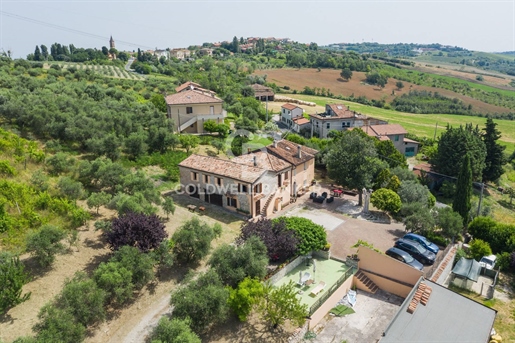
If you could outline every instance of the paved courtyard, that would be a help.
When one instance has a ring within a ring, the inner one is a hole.
[[[345,342],[351,343],[362,342],[376,342],[381,338],[382,334],[399,308],[403,301],[403,298],[379,290],[375,295],[358,290],[357,301],[353,308],[355,313],[347,315],[343,317],[335,317],[329,314],[326,321],[321,322],[315,329],[314,332],[319,332],[316,337],[312,342],[322,343]]]
[[[276,215],[295,216],[304,217],[310,219],[326,228],[329,243],[331,243],[331,255],[343,259],[349,255],[354,254],[358,251],[350,246],[355,244],[360,240],[366,241],[372,244],[377,248],[384,251],[393,246],[396,239],[402,237],[405,233],[404,224],[395,222],[381,221],[380,215],[363,216],[361,212],[361,208],[356,205],[358,200],[357,196],[354,197],[346,195],[342,198],[335,198],[333,203],[328,204],[324,202],[323,204],[313,203],[307,193],[295,203],[289,206]]]

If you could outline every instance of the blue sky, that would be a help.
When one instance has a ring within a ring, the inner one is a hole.
[[[316,42],[320,45],[339,42],[420,43],[437,43],[461,46],[471,50],[490,51],[515,50],[515,0],[493,1],[443,1],[406,0],[392,1],[383,0],[367,1],[252,1],[248,0],[232,1],[157,1],[67,0],[53,1],[31,0],[0,0],[0,49],[12,51],[14,57],[24,57],[34,51],[35,46],[44,44],[49,47],[52,43],[73,44],[77,47],[100,47],[108,45],[108,38],[112,35],[119,50],[186,47],[192,45],[227,40],[231,40],[233,36],[287,37],[300,42]]]

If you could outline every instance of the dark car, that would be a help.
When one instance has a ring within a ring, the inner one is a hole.
[[[408,253],[404,251],[394,247],[392,247],[385,252],[385,254],[393,258],[409,265],[419,270],[423,270],[423,265],[415,259]]]
[[[424,264],[433,264],[435,260],[436,256],[435,254],[428,250],[418,243],[414,241],[407,239],[401,238],[395,242],[395,247],[396,247],[407,252],[420,262]]]
[[[425,237],[424,236],[413,233],[407,233],[403,238],[412,240],[420,244],[425,248],[432,252],[436,255],[439,251],[439,247],[435,244],[431,242]]]

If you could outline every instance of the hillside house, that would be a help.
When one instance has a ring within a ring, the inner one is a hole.
[[[207,56],[212,57],[213,55],[214,49],[208,48],[201,48],[200,50],[199,48],[198,54],[201,56]]]
[[[231,210],[243,213],[253,218],[259,216],[266,216],[281,210],[284,206],[289,204],[291,198],[296,196],[302,187],[314,178],[314,155],[318,151],[281,140],[266,148],[266,151],[256,151],[228,160],[208,156],[192,155],[179,164],[180,176],[182,190],[192,197]],[[300,157],[294,156],[300,154]]]
[[[391,140],[397,150],[407,157],[416,155],[418,152],[418,147],[419,143],[413,140],[406,138],[407,131],[399,124],[385,124],[381,125],[373,125],[361,127],[361,129],[369,135],[369,136],[378,138],[380,140]]]
[[[163,57],[167,60],[170,58],[170,54],[168,50],[156,50],[155,49],[154,54],[159,60],[162,56]]]
[[[350,108],[343,104],[326,104],[325,112],[320,114],[309,114],[313,133],[317,134],[320,138],[327,138],[330,131],[334,130],[339,131],[343,131],[355,127],[361,127],[369,125],[373,125],[386,124],[387,122],[382,120],[370,117],[350,110]]]
[[[170,50],[170,57],[172,57],[180,60],[189,59],[191,56],[191,51],[187,49],[179,48],[175,49]]]
[[[281,106],[281,122],[287,126],[289,128],[293,125],[293,121],[295,118],[299,118],[303,117],[303,114],[304,110],[300,107],[294,104],[288,103],[287,103]]]
[[[271,88],[258,84],[254,84],[250,86],[254,91],[254,95],[256,99],[256,100],[263,101],[274,101],[275,94]]]
[[[180,133],[204,133],[203,123],[208,120],[213,120],[219,123],[223,123],[227,113],[222,107],[224,101],[217,97],[215,93],[209,90],[200,87],[200,85],[193,82],[188,82],[176,88],[177,93],[165,97],[168,118],[172,119],[173,125],[173,131]]]

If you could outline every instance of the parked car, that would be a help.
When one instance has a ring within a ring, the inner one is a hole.
[[[385,252],[386,255],[409,265],[419,270],[423,270],[423,265],[415,259],[408,253],[400,249],[393,247],[392,247]]]
[[[439,247],[435,244],[431,242],[425,237],[424,236],[413,233],[407,233],[403,238],[412,240],[418,243],[424,247],[425,248],[432,252],[436,255],[439,251]]]
[[[479,263],[481,267],[485,267],[487,269],[493,269],[495,266],[497,257],[495,256],[497,255],[491,255],[487,256],[483,256],[480,260]]]
[[[418,243],[414,241],[407,239],[401,238],[395,242],[395,247],[396,247],[409,253],[416,259],[420,262],[424,264],[433,264],[435,260],[436,256],[435,254],[428,250]]]

